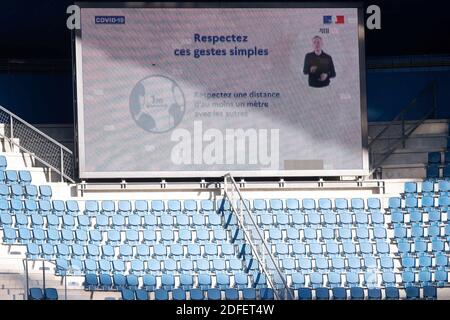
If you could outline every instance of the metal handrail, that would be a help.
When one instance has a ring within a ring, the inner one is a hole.
[[[372,175],[381,165],[384,161],[388,159],[402,143],[404,148],[405,140],[410,137],[413,132],[426,120],[432,115],[436,113],[437,109],[436,92],[437,84],[435,80],[434,80],[429,83],[421,90],[417,96],[413,98],[409,104],[401,110],[395,118],[390,122],[372,139],[368,145],[370,150],[371,146],[377,141],[379,141],[381,136],[389,129],[396,125],[400,122],[402,127],[402,132],[401,137],[395,137],[392,139],[397,140],[393,147],[392,147],[385,153],[383,157],[374,164],[372,164],[368,176]],[[430,110],[425,116],[418,120],[411,126],[405,131],[405,121],[404,117],[406,112],[410,110],[417,102],[418,98],[428,92],[432,88],[432,95],[433,101],[432,106]],[[374,159],[373,152],[370,152],[371,156],[371,163]]]
[[[61,177],[62,182],[64,178],[73,183],[75,182],[72,176],[65,173],[64,159],[66,160],[64,153],[66,153],[66,157],[71,157],[68,159],[73,161],[73,152],[65,146],[33,126],[29,123],[13,113],[2,106],[0,106],[0,112],[4,113],[9,117],[7,122],[3,123],[10,126],[10,134],[9,138],[6,133],[0,133],[0,136],[8,140],[11,146],[14,145],[18,147],[21,150],[29,154],[33,157],[37,159],[46,166],[51,169],[58,173]],[[55,165],[50,164],[49,161],[44,160],[44,157],[30,150],[14,140],[14,121],[22,125],[36,134],[39,138],[43,138],[45,141],[50,143],[58,149],[58,154],[53,155],[56,157],[59,157],[59,168]],[[73,162],[71,164],[71,169],[73,174]],[[66,165],[66,169],[68,168]]]
[[[288,286],[285,278],[274,258],[268,245],[260,231],[260,229],[254,219],[233,177],[229,172],[224,177],[224,184],[225,196],[228,197],[226,179],[229,178],[237,193],[240,201],[243,205],[243,207],[247,213],[260,239],[259,239],[263,245],[265,250],[277,272],[280,276],[283,282],[286,291],[289,297],[289,299],[293,299],[293,294]],[[251,247],[253,253],[257,259],[262,272],[266,275],[266,278],[270,286],[273,290],[275,294],[276,300],[281,298],[273,283],[271,278],[265,267],[265,263],[259,255],[258,251],[246,229],[243,222],[240,218],[238,213],[234,207],[232,201],[230,201],[230,205],[232,209],[232,211],[236,216],[238,223],[242,229]]]
[[[424,87],[419,93],[418,95],[411,100],[409,104],[402,109],[392,121],[388,124],[373,138],[371,140],[368,145],[369,149],[373,143],[378,140],[379,137],[390,128],[394,125],[395,125],[395,122],[402,121],[402,116],[417,102],[417,98],[428,91],[430,87],[431,88],[435,90],[436,86],[436,81],[432,81]],[[435,103],[434,102],[433,105],[433,111],[436,107]]]

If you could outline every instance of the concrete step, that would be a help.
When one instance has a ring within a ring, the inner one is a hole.
[[[405,142],[405,148],[413,150],[422,150],[426,149],[434,151],[445,151],[447,144],[447,136],[437,135],[419,135],[415,136],[410,136]],[[377,153],[380,152],[384,152],[392,147],[398,143],[400,137],[395,137],[395,139],[391,138],[384,138],[374,143],[371,147],[372,151]],[[398,148],[402,148],[401,143]]]
[[[398,164],[394,165],[390,164],[384,165],[381,166],[382,174],[382,179],[422,179],[426,178],[426,169],[424,164],[420,163],[414,164]]]
[[[449,123],[447,119],[434,119],[432,120],[427,120],[423,123],[412,133],[413,135],[428,134],[433,134],[449,136]],[[386,127],[391,122],[371,122],[368,127],[370,137],[374,137]],[[402,132],[402,126],[400,121],[397,124],[389,126],[391,127],[382,134],[385,136],[400,136]],[[411,127],[416,122],[412,121],[405,121],[405,128]]]

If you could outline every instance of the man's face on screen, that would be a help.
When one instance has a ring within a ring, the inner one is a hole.
[[[317,37],[313,39],[313,47],[316,52],[320,52],[322,49],[323,42],[321,38]]]

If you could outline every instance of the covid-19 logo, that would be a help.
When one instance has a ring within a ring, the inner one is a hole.
[[[185,98],[181,89],[175,81],[165,76],[157,75],[153,75],[145,78],[139,81],[134,87],[130,95],[130,111],[133,118],[139,127],[149,132],[158,133],[164,133],[169,131],[176,127],[182,120],[185,110]]]

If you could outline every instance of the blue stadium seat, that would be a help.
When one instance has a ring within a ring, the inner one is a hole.
[[[98,280],[99,278],[99,285],[102,290],[108,290],[112,289],[112,286],[113,284],[111,276],[108,274],[100,274]]]
[[[204,293],[201,289],[195,288],[190,290],[190,300],[204,300]]]
[[[5,180],[7,184],[10,184],[19,183],[19,179],[18,174],[16,170],[6,170],[4,171],[5,175]]]
[[[383,285],[387,287],[391,286],[395,286],[396,285],[396,281],[395,274],[392,272],[388,271],[382,273],[382,281]]]
[[[28,291],[28,300],[44,300],[44,294],[41,288],[36,288],[30,288]]]
[[[182,211],[181,202],[178,200],[169,200],[168,203],[167,212],[173,214],[181,213]]]
[[[384,291],[385,293],[386,300],[399,300],[400,298],[400,294],[398,288],[394,287],[386,287]]]
[[[450,180],[448,179],[444,180],[440,180],[438,186],[439,192],[439,196],[450,196]]]
[[[312,300],[312,290],[309,288],[299,288],[298,291],[298,299],[301,300]]]
[[[88,200],[86,201],[85,202],[85,207],[84,214],[85,214],[89,216],[97,216],[99,213],[99,209],[98,202],[94,200]]]
[[[52,190],[50,186],[46,185],[40,185],[39,188],[39,192],[40,196],[39,198],[43,200],[50,200],[52,196]]]
[[[228,300],[239,300],[239,293],[237,289],[233,288],[229,288],[225,289],[225,299]]]
[[[228,274],[224,273],[217,273],[216,276],[216,286],[220,289],[224,289],[230,286],[230,278]]]
[[[143,284],[143,288],[148,291],[152,291],[156,288],[156,284],[157,284],[155,275],[150,274],[146,274],[142,276]]]
[[[433,196],[435,192],[434,187],[434,183],[435,182],[426,180],[427,181],[423,181],[421,187],[421,192],[422,196],[427,197]]]
[[[139,216],[144,216],[144,215],[148,214],[149,210],[148,203],[146,200],[135,200],[134,205],[134,213]]]
[[[118,208],[117,213],[124,216],[128,216],[130,215],[132,211],[131,202],[128,200],[119,200],[118,203]]]
[[[65,204],[66,204],[66,209],[67,213],[73,216],[77,216],[80,212],[78,204],[78,202],[74,200],[67,200]]]
[[[135,295],[134,291],[126,288],[121,288],[121,299],[126,301],[135,300]]]
[[[292,214],[297,213],[299,212],[300,208],[300,204],[298,200],[296,199],[287,199],[286,202],[286,208],[287,212]]]
[[[439,152],[429,152],[428,155],[428,163],[431,164],[440,164],[441,162],[441,153]]]
[[[351,203],[352,211],[355,212],[359,212],[364,211],[364,200],[360,198],[353,198],[351,199]]]
[[[405,289],[406,295],[406,299],[411,300],[415,300],[420,299],[420,290],[418,287],[410,286],[406,286]]]
[[[0,155],[0,171],[5,171],[7,167],[7,159],[4,155]]]
[[[336,272],[330,272],[327,274],[328,278],[328,287],[332,288],[341,287],[341,274]]]
[[[200,203],[200,213],[205,214],[214,213],[214,202],[211,200],[201,200]]]
[[[146,290],[140,289],[136,289],[135,292],[135,296],[136,300],[142,301],[150,299],[148,297],[148,292]],[[175,297],[176,297],[174,293],[173,299],[176,300]]]
[[[310,279],[310,284],[312,287],[313,288],[317,288],[323,285],[323,277],[322,273],[316,272],[314,272],[309,275]]]
[[[38,201],[38,205],[39,209],[38,210],[41,215],[46,216],[51,213],[52,209],[50,201],[46,200],[40,200]]]
[[[21,185],[17,184],[12,184],[9,186],[10,190],[9,194],[11,198],[21,200],[24,195],[23,188]],[[4,199],[6,199],[8,195],[8,193],[4,194],[0,194],[0,196]],[[5,190],[2,191],[5,192]]]
[[[170,274],[162,274],[161,279],[161,286],[163,289],[170,290],[175,286],[175,279],[174,275]]]
[[[433,164],[429,165],[428,165],[426,169],[426,173],[427,179],[438,179],[440,175],[439,172],[439,165]]]
[[[253,288],[243,288],[242,290],[242,294],[243,300],[256,300],[256,290]]]
[[[417,183],[415,182],[406,182],[404,185],[404,190],[406,197],[415,197],[417,193]]]
[[[382,295],[381,288],[369,288],[368,291],[368,299],[371,300],[380,300],[382,299]]]
[[[107,216],[113,216],[115,212],[115,205],[114,201],[110,200],[103,200],[101,203],[101,211],[100,213]]]
[[[332,291],[333,299],[336,300],[345,300],[347,299],[347,295],[346,288],[342,287],[335,287],[331,289],[333,290]]]
[[[214,288],[211,288],[207,289],[207,299],[210,300],[221,300],[221,293],[220,289]]]
[[[58,216],[50,214],[46,218],[47,223],[46,224],[47,228],[59,228],[60,222]],[[33,219],[33,216],[32,217]]]
[[[350,299],[353,300],[364,300],[365,295],[364,293],[364,289],[360,287],[351,287],[350,290]]]
[[[270,201],[269,199],[270,211],[273,213],[280,213],[284,212],[283,203],[283,201],[279,199],[271,199]]]
[[[197,279],[199,288],[203,290],[208,289],[211,285],[211,276],[208,274],[204,273],[200,273],[199,275],[198,273]]]
[[[351,288],[354,287],[356,287],[360,285],[360,281],[359,276],[357,272],[348,272],[346,275],[346,285]]]
[[[172,290],[172,299],[175,300],[186,300],[186,294],[185,290],[179,288]]]
[[[84,285],[87,290],[95,290],[98,286],[98,279],[96,274],[87,273],[85,276],[85,278]]]
[[[437,288],[434,286],[424,286],[423,289],[423,298],[429,300],[436,300],[437,298]]]
[[[324,287],[318,287],[320,288],[316,288],[316,300],[329,300],[330,298],[329,289]]]
[[[120,289],[126,287],[126,276],[121,273],[115,273],[113,274],[113,278],[114,288],[116,289]]]

